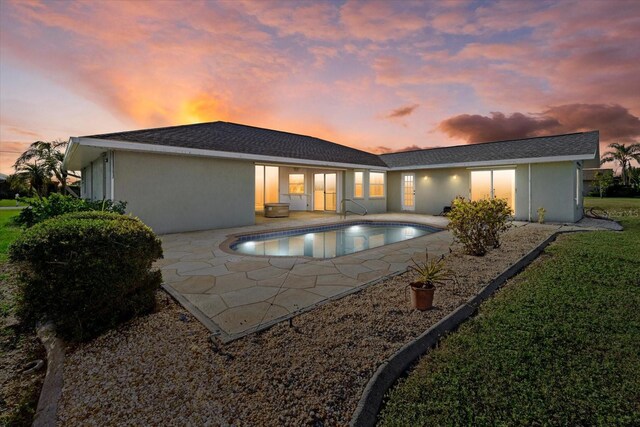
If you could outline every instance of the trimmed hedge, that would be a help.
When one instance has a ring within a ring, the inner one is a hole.
[[[64,214],[73,212],[92,211],[97,211],[112,212],[124,214],[126,207],[126,202],[119,201],[115,202],[108,200],[95,200],[83,199],[54,193],[49,196],[42,199],[35,199],[29,202],[29,206],[23,209],[16,220],[16,223],[29,227],[48,219]]]
[[[160,270],[151,270],[153,261],[162,257],[161,242],[149,228],[136,218],[113,213],[93,211],[66,214],[42,222],[25,231],[10,247],[9,259],[17,265],[20,273],[20,297],[18,303],[18,314],[25,321],[31,323],[45,319],[53,321],[60,336],[66,339],[78,341],[88,340],[132,317],[151,312],[155,305],[155,293],[162,281]]]

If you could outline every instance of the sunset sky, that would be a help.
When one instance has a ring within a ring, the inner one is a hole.
[[[410,147],[430,147],[558,133],[600,129],[602,143],[640,141],[640,1],[436,1],[430,2],[388,1],[208,1],[0,1],[0,172],[11,173],[14,159],[32,141],[162,126],[221,120],[311,135],[373,152],[388,152]]]

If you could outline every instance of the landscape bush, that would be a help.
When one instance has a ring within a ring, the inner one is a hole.
[[[28,324],[46,320],[53,322],[59,335],[66,339],[77,341],[88,340],[132,317],[151,312],[155,305],[155,292],[161,284],[161,272],[152,268],[152,263],[162,256],[161,242],[149,228],[136,218],[113,213],[93,211],[65,214],[42,222],[28,229],[10,246],[9,258],[17,267],[19,274],[19,284],[18,315]]]
[[[458,197],[453,201],[451,210],[448,215],[449,221],[448,229],[452,231],[455,239],[461,243],[468,254],[482,256],[491,248],[498,248],[500,244],[500,234],[508,229],[510,225],[509,219],[512,212],[508,206],[506,200],[497,198],[491,199],[484,199],[473,201]]]
[[[29,227],[43,221],[66,213],[88,211],[97,211],[112,212],[124,214],[126,207],[126,202],[119,201],[115,202],[107,199],[103,200],[95,200],[83,199],[54,193],[49,196],[41,199],[33,199],[29,202],[29,206],[23,209],[16,220],[16,223]]]

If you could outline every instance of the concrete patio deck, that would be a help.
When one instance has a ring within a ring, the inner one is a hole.
[[[226,253],[219,247],[232,234],[362,220],[411,222],[441,227],[447,226],[446,218],[423,215],[391,213],[368,215],[364,218],[350,215],[345,221],[340,216],[317,213],[296,212],[289,218],[273,220],[258,216],[254,226],[165,235],[161,236],[165,257],[156,264],[162,271],[165,289],[171,294],[210,330],[224,341],[229,341],[260,330],[333,299],[339,298],[390,275],[405,271],[413,258],[424,257],[426,247],[431,257],[447,253],[453,240],[449,231],[443,231],[409,240],[326,260],[301,257],[260,257]]]

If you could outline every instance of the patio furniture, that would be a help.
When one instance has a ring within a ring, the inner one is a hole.
[[[289,203],[266,203],[264,206],[264,216],[270,218],[289,217]]]

